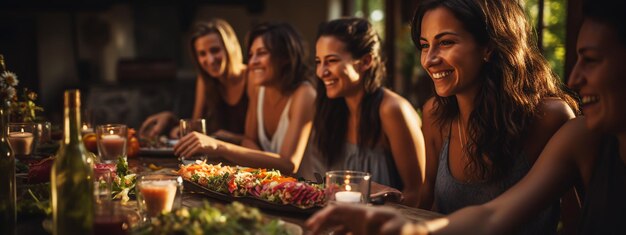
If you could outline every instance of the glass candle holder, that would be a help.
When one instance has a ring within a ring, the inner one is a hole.
[[[341,171],[332,171],[326,172],[326,187],[325,189],[326,197],[329,203],[348,203],[367,204],[369,201],[370,189],[371,185],[370,174],[366,172],[352,171],[343,170]]]
[[[172,210],[180,208],[182,204],[182,196],[183,182],[182,177],[177,175],[155,174],[149,174],[145,175],[142,175],[137,178],[136,188],[137,192],[137,199],[138,205],[143,214],[149,217],[153,217],[165,212],[171,212]]]
[[[116,163],[117,159],[121,157],[126,160],[127,131],[126,125],[118,124],[108,124],[97,126],[96,130],[97,144],[100,161],[104,163]]]

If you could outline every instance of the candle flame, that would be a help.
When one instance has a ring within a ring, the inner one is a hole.
[[[111,130],[108,132],[112,135],[115,133],[113,132],[115,131]]]
[[[24,130],[25,129],[21,128],[20,132],[24,132]]]
[[[351,191],[351,186],[350,185],[346,185],[345,187],[345,191]]]

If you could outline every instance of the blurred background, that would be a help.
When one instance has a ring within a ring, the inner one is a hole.
[[[408,99],[418,108],[432,94],[431,81],[422,71],[415,48],[410,39],[410,19],[419,0],[183,0],[176,1],[154,0],[0,0],[0,53],[4,54],[8,68],[19,76],[21,87],[26,87],[38,93],[37,103],[45,109],[43,116],[57,124],[62,116],[62,92],[69,88],[80,88],[83,93],[86,110],[95,123],[124,123],[137,128],[148,115],[165,110],[173,110],[183,117],[191,116],[195,88],[195,73],[188,46],[188,35],[196,22],[216,17],[227,20],[234,28],[243,46],[246,33],[255,24],[266,21],[281,21],[293,24],[304,37],[309,48],[312,62],[315,36],[319,23],[344,16],[366,17],[375,25],[383,39],[388,68],[388,86]],[[575,61],[575,40],[580,22],[580,0],[528,0],[523,3],[536,29],[538,39],[545,55],[561,78],[566,78]]]

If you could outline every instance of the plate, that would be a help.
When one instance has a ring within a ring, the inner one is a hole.
[[[174,155],[174,151],[173,148],[140,148],[138,154],[143,155]]]
[[[249,196],[237,197],[227,194],[211,190],[195,182],[184,179],[184,187],[186,191],[188,190],[205,195],[212,198],[228,202],[237,201],[263,209],[283,212],[294,213],[305,215],[312,215],[323,207],[316,206],[309,208],[304,209],[293,205],[286,204],[280,204],[272,202]]]

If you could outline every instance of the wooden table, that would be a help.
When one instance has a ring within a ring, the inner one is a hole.
[[[159,168],[163,168],[178,169],[180,164],[174,156],[169,156],[163,155],[161,156],[142,156],[134,158],[129,158],[129,162],[130,168],[136,171],[147,171],[151,164]],[[414,221],[424,221],[442,216],[437,213],[425,210],[409,207],[395,203],[387,203],[383,206],[388,206],[398,210],[409,220]],[[49,234],[42,228],[42,218],[32,218],[18,222],[17,227],[17,234]],[[274,210],[262,209],[264,214],[301,226],[304,230],[304,222],[308,219],[309,215],[304,214],[288,213]],[[183,190],[183,206],[190,207],[196,207],[202,204],[205,199],[212,203],[220,203],[224,204],[229,202],[217,200],[219,199],[210,198],[203,194],[195,193],[188,190]]]
[[[416,222],[437,218],[442,216],[441,214],[426,210],[406,206],[396,203],[391,203],[387,202],[384,206],[390,207],[397,210],[407,218],[408,220]],[[153,156],[144,156],[137,159],[130,159],[129,161],[131,166],[139,166],[146,167],[152,164],[158,167],[178,169],[180,163],[176,159],[174,156],[161,156],[157,157]],[[261,209],[265,214],[276,217],[288,222],[303,226],[305,221],[310,217],[307,215],[292,213],[287,213],[279,211],[265,209]],[[210,198],[205,195],[184,190],[183,197],[183,206],[194,207],[201,205],[203,200],[208,200],[215,203],[228,203],[212,198]],[[219,161],[214,161],[213,164],[219,163]]]

